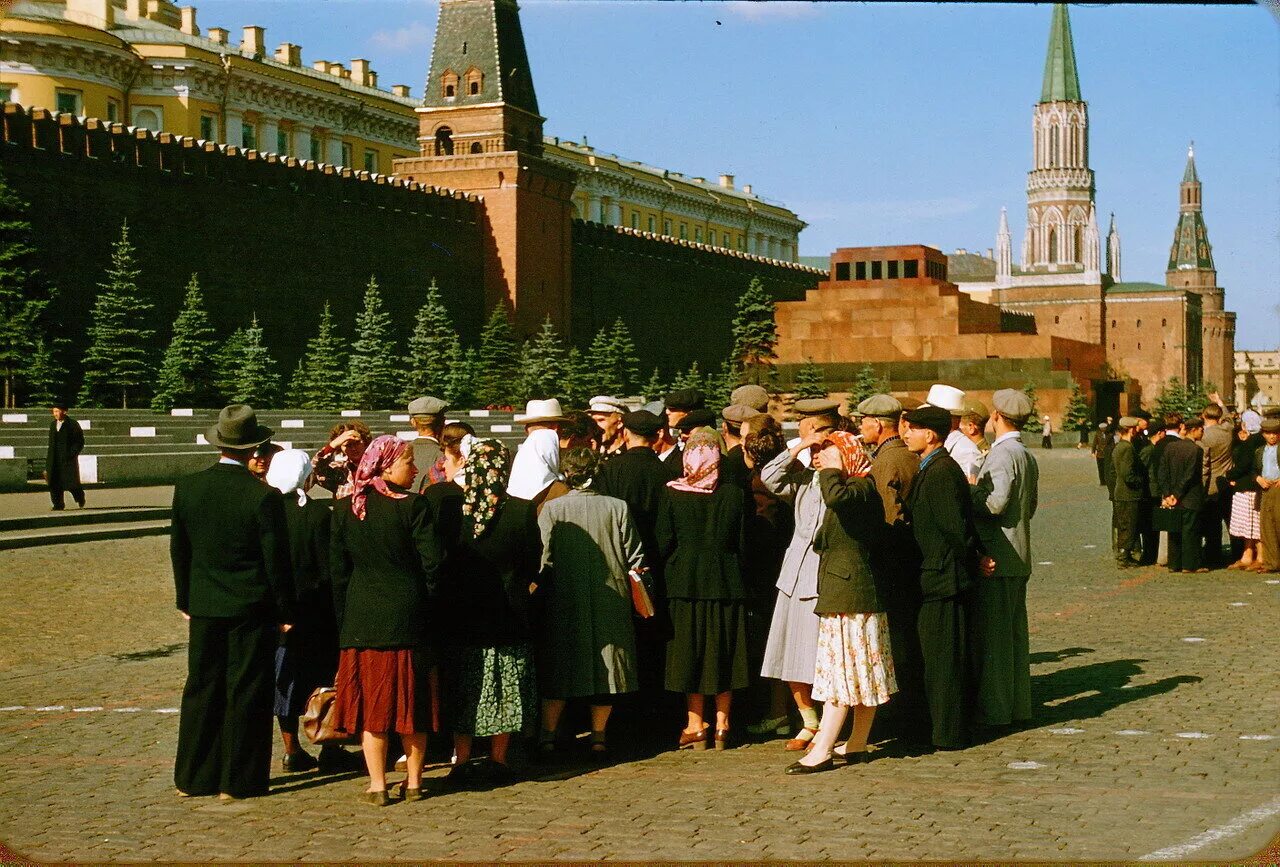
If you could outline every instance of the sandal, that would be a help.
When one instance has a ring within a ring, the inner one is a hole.
[[[412,802],[424,800],[425,796],[421,787],[417,788],[409,788],[406,779],[398,785],[400,799],[406,802]]]
[[[818,732],[816,728],[804,727],[792,738],[785,742],[784,749],[787,751],[798,751],[807,750]]]
[[[707,738],[709,726],[704,724],[703,728],[698,732],[693,733],[681,731],[679,738],[677,750],[693,750],[698,751],[707,749]]]

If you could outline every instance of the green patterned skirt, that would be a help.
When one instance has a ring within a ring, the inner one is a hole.
[[[452,709],[451,720],[452,731],[457,734],[484,737],[500,734],[532,731],[537,715],[534,665],[529,644],[514,644],[495,647],[455,647],[449,651],[450,688],[447,700]]]

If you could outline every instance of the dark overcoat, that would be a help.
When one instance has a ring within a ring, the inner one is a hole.
[[[78,488],[81,484],[79,471],[78,458],[84,447],[84,433],[78,422],[68,417],[63,422],[59,431],[56,420],[50,422],[46,460],[46,470],[47,480],[50,486],[65,489]]]
[[[741,572],[741,559],[746,549],[744,501],[741,489],[737,485],[721,484],[710,494],[669,489],[661,508],[657,528],[658,549],[665,560],[664,571],[668,598],[698,600],[744,600],[747,595]]]
[[[923,464],[912,482],[907,501],[913,532],[921,557],[921,590],[925,601],[953,597],[965,592],[971,584],[977,546],[972,503],[967,479],[958,464],[950,455],[942,452]]]
[[[1165,437],[1167,442],[1157,468],[1157,481],[1161,499],[1167,496],[1176,496],[1178,508],[1190,511],[1198,511],[1204,504],[1206,497],[1204,481],[1204,452],[1196,442],[1188,439]]]

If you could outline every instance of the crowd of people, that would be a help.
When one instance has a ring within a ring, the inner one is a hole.
[[[227,406],[205,436],[222,456],[210,469],[180,479],[175,489],[171,546],[178,609],[190,622],[188,677],[182,699],[175,781],[180,795],[242,798],[267,792],[276,719],[286,772],[340,766],[350,754],[331,741],[314,757],[300,744],[298,719],[325,687],[333,689],[327,728],[360,746],[370,783],[361,797],[375,805],[420,799],[428,733],[452,734],[451,784],[513,780],[512,743],[523,743],[534,761],[552,761],[572,744],[575,719],[589,723],[588,756],[610,755],[609,723],[615,707],[679,750],[724,749],[745,736],[785,736],[786,774],[810,774],[868,760],[871,735],[929,749],[960,749],[994,730],[1028,723],[1032,716],[1026,598],[1039,469],[1020,438],[1034,407],[1019,389],[995,392],[992,409],[941,383],[922,402],[875,394],[844,416],[832,399],[797,400],[798,435],[789,441],[761,386],[744,385],[715,413],[696,389],[680,390],[635,410],[613,396],[596,396],[585,411],[564,412],[557,399],[532,400],[517,418],[527,436],[515,453],[461,423],[446,423],[446,403],[428,395],[408,404],[417,439],[374,435],[360,420],[344,421],[315,455],[276,446],[250,406]],[[766,681],[754,725],[739,725],[734,697]],[[406,776],[394,786],[386,778],[400,752]]]
[[[1100,423],[1090,449],[1097,460],[1099,483],[1107,488],[1113,507],[1114,550],[1121,568],[1162,565],[1175,572],[1203,573],[1222,568],[1260,572],[1280,572],[1280,460],[1276,457],[1280,435],[1280,410],[1270,410],[1264,415],[1251,408],[1235,415],[1214,395],[1198,416],[1186,417],[1176,411],[1155,419],[1145,411]],[[1229,546],[1224,546],[1223,527],[1229,535]]]

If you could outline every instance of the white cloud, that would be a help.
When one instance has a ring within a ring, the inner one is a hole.
[[[811,2],[791,2],[791,0],[731,0],[722,6],[730,15],[749,21],[816,18],[820,15],[818,4]]]
[[[404,26],[391,30],[383,30],[377,31],[371,36],[369,41],[375,47],[382,50],[392,52],[402,52],[422,48],[430,48],[433,42],[434,34],[434,28],[420,21],[414,21]]]

